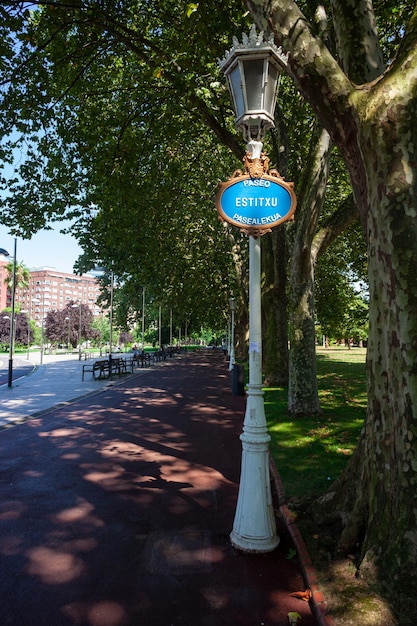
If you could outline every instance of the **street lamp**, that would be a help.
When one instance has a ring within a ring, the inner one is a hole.
[[[30,358],[30,334],[31,326],[30,322],[32,317],[33,310],[33,306],[31,306],[35,303],[40,303],[40,301],[37,297],[32,300],[29,295],[28,300],[28,325],[27,356],[28,361]]]
[[[95,266],[94,271],[99,272],[108,273],[110,270],[110,301],[109,324],[110,327],[109,332],[109,363],[111,368],[112,356],[113,334],[113,310],[114,288],[114,273],[113,269],[109,269],[106,267],[99,266]],[[101,342],[100,344],[100,354],[101,352]],[[100,343],[101,341],[101,334],[100,336]]]
[[[142,354],[144,354],[144,350],[145,338],[144,340],[145,332],[145,287],[143,287],[142,300]]]
[[[68,322],[68,336],[67,345],[67,349],[68,355],[70,352],[70,317],[68,316],[66,316],[64,320]]]
[[[43,362],[44,351],[45,335],[45,293],[43,290],[42,297],[41,322],[41,340],[40,359],[40,363],[42,366]]]
[[[162,350],[162,313],[161,304],[159,307],[159,327],[158,336],[159,350]]]
[[[17,251],[17,238],[14,238],[14,249],[13,270],[12,279],[11,296],[12,294],[11,303],[10,335],[9,346],[9,352],[8,375],[8,388],[12,387],[13,367],[14,340],[15,332],[15,302],[16,280],[16,267],[17,261],[16,257]],[[0,254],[3,254],[5,256],[10,256],[8,252],[4,249],[0,249]]]
[[[114,273],[112,268],[110,274],[111,285],[110,286],[110,318],[109,320],[110,324],[109,341],[110,339],[109,358],[110,370],[111,372],[112,357],[113,335],[113,308],[114,286]]]
[[[273,509],[270,484],[268,446],[270,438],[267,430],[262,389],[261,281],[261,259],[260,236],[284,219],[277,211],[274,215],[261,218],[254,216],[239,218],[242,223],[237,224],[223,213],[220,192],[216,203],[221,217],[243,229],[249,237],[249,381],[243,431],[240,437],[242,444],[242,463],[238,497],[233,527],[230,537],[233,546],[246,552],[263,553],[273,551],[279,543]],[[246,141],[245,174],[239,175],[243,192],[233,197],[233,214],[239,213],[236,207],[246,204],[242,201],[246,188],[264,187],[265,191],[275,186],[272,174],[266,176],[268,160],[263,152],[262,140],[266,131],[274,126],[274,113],[277,87],[282,65],[286,64],[286,58],[273,42],[273,38],[264,41],[263,33],[257,34],[253,24],[249,36],[243,34],[243,44],[234,37],[232,48],[218,64],[226,76],[236,115],[236,127],[242,130]],[[295,208],[295,197],[290,197],[292,215]],[[230,363],[232,368],[233,341],[231,341],[231,354]],[[223,185],[230,191],[233,181]],[[276,171],[278,186],[283,180]]]
[[[229,300],[229,306],[231,313],[231,322],[230,345],[230,354],[229,371],[232,371],[235,361],[234,337],[235,310],[236,306],[235,304],[235,300],[232,296]]]
[[[78,336],[78,347],[79,359],[81,362],[81,356],[82,358],[81,351],[81,331],[82,319],[81,314],[82,308],[82,303],[81,299],[80,299],[78,304],[74,304],[70,307],[74,309],[78,308],[79,312]]]
[[[82,302],[80,298],[79,305],[79,360],[80,362],[82,357],[81,348],[81,339],[82,333],[81,335],[82,319]]]

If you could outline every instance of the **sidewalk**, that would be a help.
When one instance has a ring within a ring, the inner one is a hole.
[[[56,406],[64,404],[78,398],[89,395],[118,382],[117,377],[113,381],[105,380],[92,380],[92,373],[86,373],[84,382],[82,379],[82,367],[89,361],[79,361],[78,355],[43,355],[43,365],[40,365],[40,353],[31,353],[30,363],[32,363],[34,369],[30,374],[15,381],[10,389],[6,384],[0,386],[0,428],[17,422],[21,422],[32,416],[36,415]]]
[[[109,386],[103,384],[97,393],[91,393],[90,382],[81,389],[90,395],[68,402],[79,385],[76,363],[71,364],[73,381],[63,393],[58,393],[60,364],[52,363],[0,397],[16,415],[24,416],[26,399],[34,408],[34,394],[40,389],[47,411],[17,426],[0,430],[0,588],[1,624],[25,626],[288,626],[290,611],[301,614],[300,626],[314,626],[316,622],[307,603],[289,595],[306,587],[287,529],[278,522],[279,547],[266,555],[245,554],[232,548],[229,538],[235,510],[240,469],[242,425],[246,398],[231,396],[229,372],[217,350],[180,356]],[[52,399],[64,404],[51,410]]]

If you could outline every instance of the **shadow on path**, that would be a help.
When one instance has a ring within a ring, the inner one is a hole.
[[[228,541],[234,515],[240,468],[241,444],[239,438],[243,421],[245,398],[231,396],[229,374],[218,352],[191,354],[104,391],[0,433],[0,492],[1,624],[17,626],[226,626],[288,626],[288,611],[299,611],[303,626],[315,624],[308,605],[288,595],[304,587],[297,561],[286,559],[292,544],[280,526],[281,544],[269,555],[247,555],[235,550]]]

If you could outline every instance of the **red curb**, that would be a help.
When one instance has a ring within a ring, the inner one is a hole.
[[[301,534],[296,525],[296,519],[295,515],[288,507],[285,503],[285,493],[283,484],[271,454],[269,455],[270,465],[270,471],[273,478],[278,499],[279,509],[280,515],[294,543],[303,575],[305,584],[312,592],[312,596],[310,600],[310,605],[319,626],[337,626],[332,616],[327,613],[328,606],[323,593],[319,588],[317,574],[306,546]]]

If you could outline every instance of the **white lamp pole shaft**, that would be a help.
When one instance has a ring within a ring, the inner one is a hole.
[[[264,408],[262,385],[262,350],[261,317],[261,239],[249,236],[249,383],[247,393],[247,403],[243,431],[240,437],[242,444],[242,465],[238,498],[233,527],[230,536],[233,546],[246,552],[269,552],[275,549],[279,542],[276,530],[270,483],[268,446],[270,439],[267,429]]]

